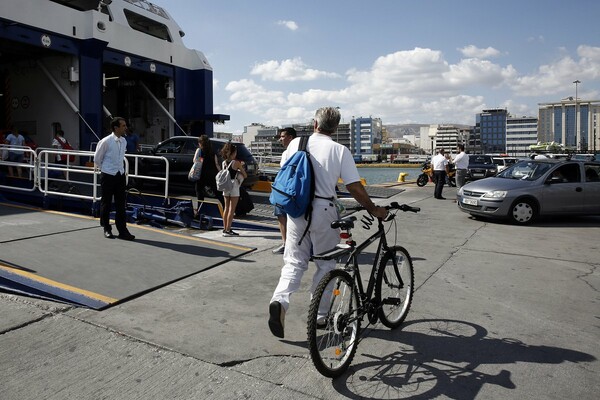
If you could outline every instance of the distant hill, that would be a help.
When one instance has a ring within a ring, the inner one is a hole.
[[[420,127],[429,127],[429,124],[384,124],[384,125],[388,132],[390,138],[400,138],[406,135],[413,135],[420,136]]]

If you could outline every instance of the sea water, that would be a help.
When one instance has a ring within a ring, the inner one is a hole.
[[[366,167],[362,167],[358,169],[360,176],[366,180],[367,185],[397,182],[401,173],[408,173],[404,180],[416,180],[421,173],[421,167],[411,168],[388,168]]]

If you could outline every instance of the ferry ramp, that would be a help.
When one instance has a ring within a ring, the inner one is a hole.
[[[106,239],[96,218],[45,210],[0,202],[0,288],[50,299],[72,303],[95,309],[103,309],[139,296],[184,278],[217,266],[254,250],[255,248],[184,235],[164,230],[129,224],[128,228],[136,236],[136,240],[131,242],[117,239]]]

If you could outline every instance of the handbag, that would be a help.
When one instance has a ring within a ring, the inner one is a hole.
[[[188,180],[192,182],[195,182],[199,180],[201,174],[203,162],[203,159],[200,155],[199,157],[195,159],[193,164],[188,174]]]

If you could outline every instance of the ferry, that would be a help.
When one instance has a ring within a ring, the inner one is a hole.
[[[0,5],[0,93],[4,105],[0,108],[0,130],[17,129],[41,147],[50,147],[56,129],[64,130],[66,139],[78,150],[93,150],[95,143],[110,131],[109,122],[113,116],[125,117],[129,122],[131,130],[140,136],[142,143],[154,144],[175,135],[213,136],[213,124],[229,120],[229,115],[213,114],[213,70],[205,55],[197,50],[186,48],[182,39],[185,33],[165,9],[145,0],[1,0]]]

